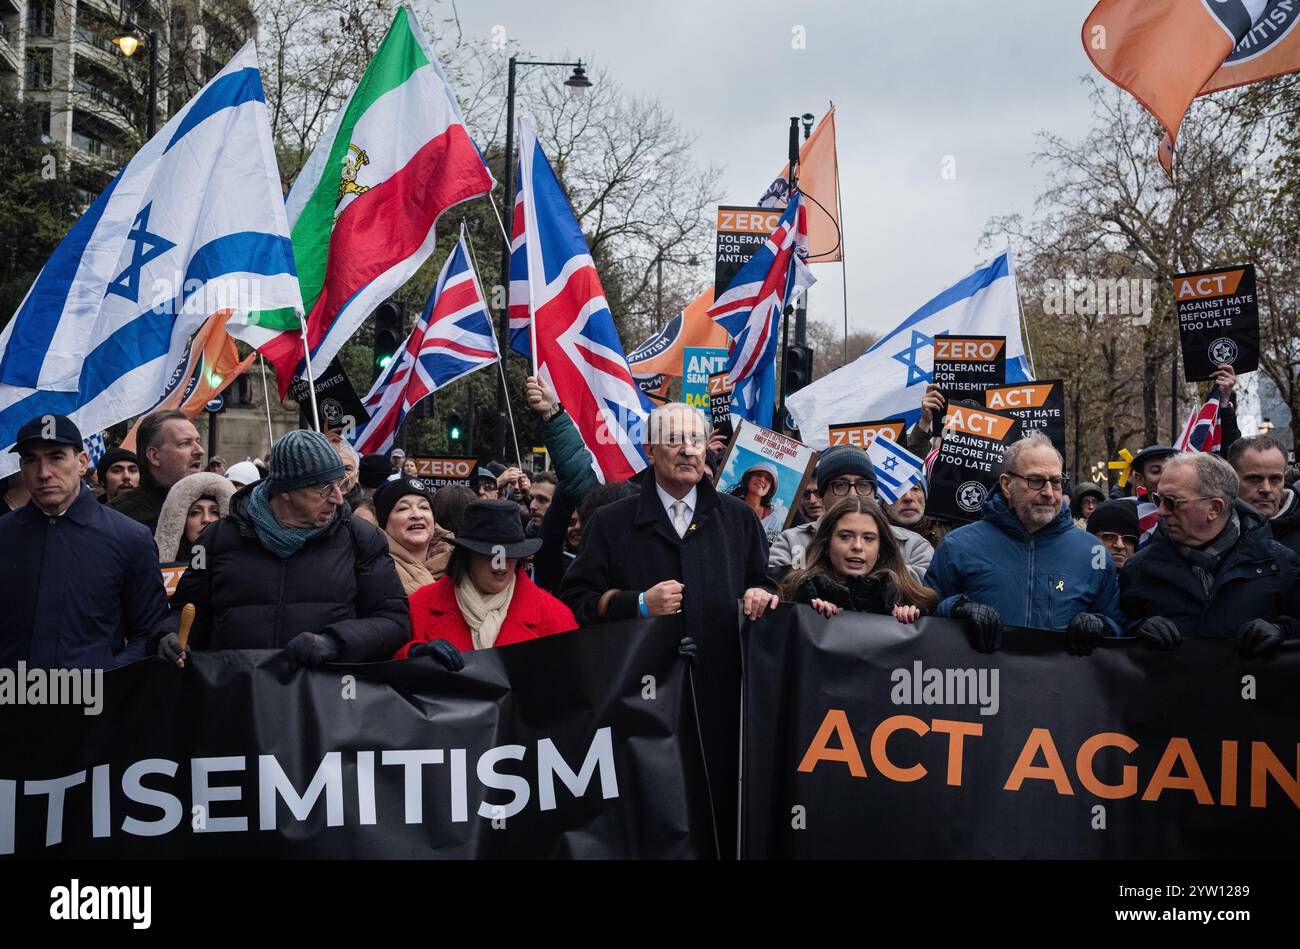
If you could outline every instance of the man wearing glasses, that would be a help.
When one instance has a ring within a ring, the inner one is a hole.
[[[876,500],[876,478],[870,458],[863,449],[848,445],[831,448],[821,456],[814,471],[817,492],[823,508],[828,509],[838,501],[851,495]],[[779,582],[792,569],[802,566],[819,524],[819,519],[782,531],[772,544],[768,557],[768,573]],[[916,531],[894,525],[893,532],[906,562],[918,581],[923,579],[935,549]]]
[[[239,490],[231,499],[230,514],[205,528],[194,545],[195,556],[170,602],[169,628],[175,631],[182,606],[190,602],[197,608],[189,644],[195,650],[246,649],[285,649],[297,664],[387,659],[410,638],[408,606],[383,533],[352,515],[343,499],[344,469],[340,458],[324,435],[309,431],[292,431],[280,439],[272,448],[269,477]],[[158,654],[182,667],[186,659],[175,632],[168,632],[158,645]]]
[[[1137,506],[1128,499],[1118,499],[1101,503],[1087,519],[1086,530],[1096,538],[1111,556],[1117,570],[1121,570],[1138,549],[1140,532]]]
[[[1065,630],[1067,650],[1073,655],[1089,655],[1104,636],[1118,635],[1122,627],[1115,565],[1089,534],[1076,528],[1068,504],[1063,503],[1063,460],[1048,438],[1036,431],[1008,447],[998,487],[984,503],[982,520],[951,531],[935,553],[924,583],[943,598],[935,613],[962,621],[978,651],[991,652],[1000,649],[1004,623],[1026,627]]]
[[[1152,499],[1159,509],[1159,526],[1148,544],[1135,555],[1120,577],[1121,605],[1128,620],[1128,631],[1152,647],[1172,650],[1187,636],[1234,639],[1239,652],[1246,657],[1265,655],[1300,631],[1300,558],[1273,538],[1266,518],[1254,508],[1238,499],[1238,476],[1231,466],[1217,455],[1195,452],[1173,456],[1164,466],[1158,493]]]

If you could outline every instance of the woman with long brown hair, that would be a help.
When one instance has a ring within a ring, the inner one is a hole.
[[[934,608],[939,600],[935,592],[917,582],[903,558],[888,521],[876,502],[861,496],[851,495],[834,504],[822,518],[804,559],[804,567],[791,572],[782,583],[781,592],[784,599],[811,604],[822,616],[830,617],[843,610],[893,615],[901,623],[911,623]]]

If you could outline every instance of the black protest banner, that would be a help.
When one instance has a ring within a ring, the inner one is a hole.
[[[1174,652],[1153,651],[1130,640],[1104,645],[1087,657],[1068,656],[1061,631],[1009,629],[1004,650],[990,656],[974,652],[957,623],[931,618],[906,627],[890,617],[846,612],[826,621],[807,606],[783,606],[742,631],[746,656],[743,850],[749,858],[1287,858],[1300,851],[1300,784],[1296,722],[1300,720],[1300,649],[1287,649],[1265,660],[1241,660],[1229,640],[1188,639]]]
[[[448,456],[414,455],[407,458],[415,462],[417,470],[416,475],[435,490],[453,484],[474,488],[473,477],[477,464],[474,456]]]
[[[1254,264],[1245,265],[1174,275],[1174,289],[1185,375],[1188,381],[1210,379],[1219,364],[1231,364],[1238,374],[1258,369],[1259,343],[1259,321]]]
[[[336,356],[322,374],[314,380],[319,427],[321,431],[332,429],[359,428],[370,420],[370,416],[349,380]],[[300,427],[312,428],[311,400],[306,381],[301,377],[294,377],[287,394],[298,401],[299,407]]]
[[[717,208],[716,223],[715,282],[715,299],[720,297],[743,266],[764,243],[776,228],[784,209],[737,206],[721,206]]]
[[[715,432],[730,440],[732,432],[731,411],[733,388],[730,382],[730,375],[728,370],[709,374],[708,382],[709,404],[711,425]]]
[[[933,382],[940,387],[946,400],[973,399],[980,401],[983,390],[989,387],[1004,385],[1006,380],[1006,336],[949,336],[939,335],[934,338]]]
[[[1064,458],[1066,451],[1064,380],[1040,380],[1021,384],[984,390],[984,403],[987,408],[1000,411],[1019,420],[1020,424],[1018,435],[1022,437],[1035,430],[1043,431]]]
[[[682,634],[680,617],[621,623],[468,654],[463,672],[447,672],[431,659],[294,670],[285,653],[270,651],[196,653],[182,670],[154,658],[103,675],[98,715],[78,705],[0,704],[0,852],[23,858],[133,858],[696,857],[716,855],[694,707],[677,647]]]
[[[900,417],[880,420],[838,424],[828,426],[829,449],[847,445],[866,449],[876,437],[883,437],[901,445],[906,428],[906,420]]]
[[[990,492],[995,491],[1006,447],[1019,436],[1020,422],[1011,416],[963,403],[950,403],[937,456],[930,471],[926,508],[927,515],[948,520],[969,522],[980,519],[983,502]]]

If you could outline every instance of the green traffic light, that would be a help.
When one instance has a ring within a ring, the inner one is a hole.
[[[459,428],[455,427],[450,429],[450,436],[451,440],[455,441],[459,441],[461,437],[461,432]]]
[[[385,369],[391,362],[394,357],[390,354],[379,357],[377,364],[380,369]]]

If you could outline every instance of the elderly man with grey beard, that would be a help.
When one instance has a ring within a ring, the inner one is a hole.
[[[982,520],[953,530],[935,552],[924,583],[942,596],[935,615],[952,617],[964,623],[977,649],[988,653],[1000,648],[1004,622],[1017,626],[1066,630],[1067,650],[1073,655],[1089,655],[1104,637],[1119,635],[1122,626],[1115,567],[1110,557],[1091,535],[1077,529],[1063,495],[1063,459],[1047,437],[1036,431],[1007,448],[997,493],[992,491],[984,503]]]
[[[1189,453],[1174,456],[1164,465],[1158,494],[1153,498],[1159,509],[1159,525],[1149,543],[1131,559],[1120,576],[1121,604],[1131,632],[1154,649],[1174,649],[1188,636],[1235,640],[1238,651],[1248,657],[1264,655],[1300,633],[1300,558],[1273,538],[1265,515],[1238,498],[1238,476],[1231,466],[1215,454]]]

